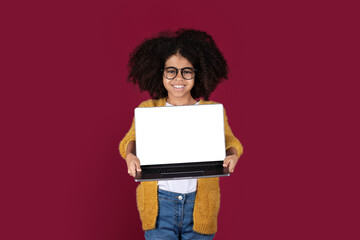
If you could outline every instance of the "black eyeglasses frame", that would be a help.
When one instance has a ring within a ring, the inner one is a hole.
[[[186,67],[179,69],[175,67],[168,67],[161,69],[161,73],[162,72],[164,77],[169,80],[171,80],[175,79],[179,72],[180,69],[181,75],[183,78],[183,79],[187,80],[191,80],[195,77],[196,73],[198,70],[194,68],[188,67]],[[167,78],[164,74],[164,70],[168,69],[171,68],[172,68],[176,70],[176,74],[175,77],[171,78]],[[183,71],[187,69],[190,69],[194,71],[194,77],[193,77],[189,79],[184,77]]]

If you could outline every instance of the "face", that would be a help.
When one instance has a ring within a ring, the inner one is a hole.
[[[163,75],[163,82],[164,86],[168,92],[168,99],[170,103],[172,101],[170,100],[179,101],[193,101],[193,99],[190,92],[194,85],[194,78],[190,80],[186,80],[182,77],[181,72],[180,70],[179,70],[177,75],[174,79],[170,80],[166,78]],[[165,64],[164,68],[170,67],[174,67],[178,69],[182,69],[183,68],[188,67],[193,68],[193,65],[185,58],[179,54],[177,54],[169,57]]]

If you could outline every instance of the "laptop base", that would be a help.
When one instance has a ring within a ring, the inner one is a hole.
[[[228,169],[223,167],[223,161],[216,161],[214,162],[192,163],[171,164],[161,165],[141,166],[142,170],[141,172],[136,172],[135,180],[136,182],[147,181],[176,180],[177,179],[193,179],[202,178],[215,177],[230,176],[230,173]]]

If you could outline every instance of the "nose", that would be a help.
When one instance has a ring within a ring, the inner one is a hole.
[[[182,75],[182,72],[181,71],[183,70],[179,69],[178,69],[176,77],[175,76],[174,80],[185,80]]]

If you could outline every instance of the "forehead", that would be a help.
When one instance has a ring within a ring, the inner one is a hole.
[[[169,67],[171,66],[179,68],[189,67],[193,67],[191,63],[186,58],[179,54],[176,54],[171,56],[166,60],[165,65],[165,67]]]

